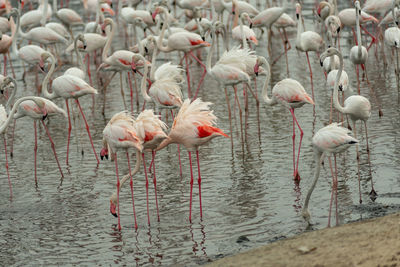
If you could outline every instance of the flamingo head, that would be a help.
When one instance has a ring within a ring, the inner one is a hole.
[[[1,30],[0,31],[0,42],[2,40],[2,36],[3,34]]]
[[[108,160],[108,149],[106,148],[102,148],[100,152],[100,157],[102,161],[104,158]]]
[[[49,52],[45,52],[41,54],[41,57],[39,62],[39,66],[42,71],[45,71],[44,66],[45,62],[50,56]]]
[[[105,29],[107,25],[111,25],[113,24],[113,20],[110,18],[106,18],[104,21],[104,22],[101,27],[103,33],[105,34]]]
[[[152,15],[153,22],[155,22],[155,17],[156,19],[157,14],[162,13],[168,12],[167,11],[164,7],[160,6],[157,6],[154,11],[155,12],[151,12],[151,17]]]
[[[296,3],[296,18],[299,19],[301,11],[301,5],[298,3]]]
[[[43,115],[42,119],[43,121],[47,118],[48,114],[46,107],[46,104],[44,100],[42,99],[44,98],[38,97],[34,97],[33,100],[37,106],[38,106],[41,111]]]
[[[83,34],[79,34],[77,38],[78,40],[82,42],[83,46],[84,51],[85,50],[87,46],[87,44],[85,38]]]
[[[25,3],[24,0],[20,0],[19,2],[21,6],[21,11],[23,8]]]
[[[331,47],[329,48],[325,51],[325,52],[321,54],[320,59],[320,63],[322,67],[323,65],[323,61],[328,57],[336,55],[339,55],[340,53],[336,48],[332,47]]]
[[[137,68],[136,64],[134,60],[134,58],[132,58],[131,67],[133,72],[136,73],[137,72]]]
[[[115,13],[112,8],[112,5],[110,5],[106,3],[105,3],[101,5],[101,12],[104,13],[106,12],[112,16],[116,15],[115,14]]]
[[[236,4],[233,0],[232,3],[232,12],[231,10],[233,16],[234,14],[235,16],[236,8]]]
[[[116,211],[116,204],[112,201],[114,200],[110,199],[110,212],[114,217],[118,217],[118,215]]]

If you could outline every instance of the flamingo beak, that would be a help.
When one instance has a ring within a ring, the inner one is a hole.
[[[144,49],[146,54],[148,53],[148,49],[145,45]]]
[[[233,4],[232,7],[232,15],[235,15],[235,9]]]
[[[41,58],[39,62],[39,65],[40,69],[44,72],[45,71],[44,68],[44,62],[42,58]]]
[[[22,0],[20,1],[21,5],[21,11],[23,9],[24,5],[24,1]]]
[[[48,116],[48,114],[46,109],[43,109],[42,111],[44,115],[43,114],[42,121],[44,121]]]
[[[259,65],[257,62],[254,67],[254,72],[257,77],[258,75],[259,69]]]
[[[319,5],[317,11],[318,16],[321,17],[321,5]]]
[[[158,13],[158,9],[157,8],[153,14],[152,12],[152,17],[154,23],[155,21],[155,17],[156,17]]]
[[[104,10],[107,12],[112,16],[116,15],[114,14],[116,13],[112,10],[114,9],[108,8]]]
[[[100,151],[100,157],[102,161],[104,158],[108,160],[108,149],[104,148]]]
[[[131,67],[133,72],[136,73],[137,72],[136,68],[136,64],[132,59]]]
[[[117,218],[118,216],[117,212],[116,211],[116,206],[110,199],[110,212],[113,216]]]

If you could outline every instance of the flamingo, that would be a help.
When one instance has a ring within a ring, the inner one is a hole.
[[[252,24],[250,25],[250,29],[251,27],[260,28],[266,28],[268,33],[267,40],[268,53],[271,58],[271,28],[274,23],[275,22],[279,19],[284,12],[284,9],[279,7],[273,7],[264,10],[256,15],[252,20]]]
[[[310,64],[308,52],[312,51],[317,52],[323,50],[324,42],[321,36],[317,33],[313,31],[304,31],[304,27],[302,22],[301,5],[298,3],[296,3],[296,8],[297,28],[296,49],[302,52],[306,53],[307,60],[310,72],[310,76],[312,93],[312,98],[314,101],[314,96],[312,72],[311,64]]]
[[[332,187],[331,202],[330,206],[331,207],[333,196],[335,193],[336,211],[336,222],[338,225],[337,204],[337,176],[333,174],[332,166],[330,157],[332,154],[336,156],[336,154],[340,153],[348,149],[350,146],[358,143],[358,140],[350,135],[352,133],[347,128],[341,127],[338,123],[333,123],[329,125],[324,127],[317,131],[312,140],[313,147],[314,151],[315,161],[315,172],[314,179],[308,192],[306,197],[304,206],[302,211],[302,215],[309,225],[311,217],[308,207],[310,198],[318,180],[320,174],[320,170],[321,162],[324,156],[328,156],[329,160],[333,183],[332,182]],[[329,214],[328,223],[328,227],[330,226],[330,222],[331,208],[330,207]]]
[[[400,49],[400,30],[398,27],[399,22],[398,21],[397,16],[395,16],[395,8],[398,3],[397,3],[393,0],[392,11],[392,16],[394,19],[394,26],[390,27],[386,29],[384,34],[384,38],[386,45],[392,48],[392,50],[395,49],[396,57],[396,68],[395,72],[397,83],[397,87],[399,90],[399,78],[398,74],[399,70],[398,49],[399,47]]]
[[[210,109],[211,102],[203,102],[199,97],[192,102],[188,98],[184,101],[177,115],[174,120],[173,125],[166,139],[158,146],[157,151],[172,143],[178,143],[184,145],[188,152],[189,157],[191,178],[190,183],[190,200],[189,221],[192,222],[191,218],[192,212],[192,200],[193,182],[194,180],[192,166],[191,153],[195,151],[196,153],[198,172],[199,199],[200,203],[200,218],[202,218],[201,184],[201,179],[199,159],[199,146],[206,144],[214,138],[220,136],[229,137],[220,129],[215,126],[217,118]]]
[[[360,64],[365,71],[365,64],[368,58],[368,49],[363,46],[362,45],[361,41],[362,43],[360,28],[359,20],[360,10],[360,5],[358,1],[356,1],[354,5],[355,5],[356,19],[357,41],[356,45],[351,48],[350,53],[350,59],[354,65],[356,65],[357,80],[358,88],[358,94],[360,94],[360,89],[359,70],[359,66]]]
[[[219,0],[220,4],[229,12],[234,12],[232,13],[238,12],[238,15],[242,14],[244,12],[248,13],[251,17],[257,16],[259,14],[259,10],[247,2],[246,1],[230,0],[227,2],[224,1],[226,0]]]
[[[79,34],[74,40],[74,50],[77,57],[79,67],[71,67],[67,69],[64,73],[66,75],[72,75],[78,77],[83,80],[85,79],[86,75],[85,71],[84,70],[84,66],[81,54],[78,49],[77,44],[78,40],[82,42],[83,44],[83,49],[87,48],[86,47],[86,41],[83,34]],[[89,77],[90,81],[90,84],[92,84],[90,75]]]
[[[164,132],[167,128],[167,125],[161,120],[159,116],[155,115],[152,110],[143,110],[138,116],[135,122],[136,129],[138,130],[138,135],[140,139],[144,141],[143,146],[143,150],[150,150],[152,154],[152,160],[150,166],[153,165],[153,181],[155,193],[156,204],[158,221],[160,221],[158,205],[157,192],[156,182],[155,163],[156,148],[160,145],[161,142],[167,138],[167,134]],[[150,225],[148,193],[148,181],[146,165],[144,152],[142,152],[142,158],[146,181],[146,193],[147,207],[148,225]]]
[[[338,14],[338,18],[339,17],[342,24],[344,26],[355,27],[353,26],[361,27],[362,30],[372,38],[371,44],[369,45],[367,50],[370,50],[369,49],[376,40],[375,36],[374,36],[365,29],[361,24],[363,24],[369,21],[376,23],[380,22],[375,18],[375,17],[363,11],[361,11],[360,5],[358,1],[354,1],[355,9],[353,8],[349,8],[341,10]],[[355,39],[355,35],[354,30],[353,28],[353,33]],[[356,2],[358,2],[357,6],[356,7]]]
[[[362,9],[362,11],[370,13],[379,13],[382,15],[384,14],[391,9],[393,0],[367,0],[366,2],[365,0],[364,6]]]
[[[243,25],[244,21],[244,19],[247,19],[250,23],[251,25],[251,21],[249,15],[245,12],[243,12],[240,16],[240,26],[236,26],[236,27],[232,29],[232,38],[237,40],[242,43],[242,47],[245,48],[248,46],[247,41],[250,41],[254,43],[252,44],[258,45],[258,41],[256,37],[256,35],[253,30],[248,27],[247,25]]]
[[[51,18],[52,14],[51,6],[49,6],[48,1],[49,0],[43,0],[40,2],[44,5],[39,5],[38,9],[29,11],[25,13],[25,14],[21,16],[21,26],[22,28],[27,27],[31,28],[37,26],[42,25],[43,27],[47,20]],[[20,10],[22,10],[23,6],[21,2]]]
[[[360,95],[353,95],[347,98],[344,102],[344,106],[341,106],[338,100],[338,95],[339,81],[343,68],[343,58],[340,52],[335,48],[329,48],[320,56],[322,61],[326,56],[330,56],[333,54],[339,56],[340,62],[340,67],[337,74],[334,88],[333,97],[333,103],[336,109],[343,114],[348,114],[353,123],[354,135],[357,139],[356,126],[356,121],[360,120],[363,121],[365,128],[368,157],[369,166],[370,164],[370,153],[368,141],[367,121],[371,114],[371,106],[370,101],[366,98]],[[358,177],[360,196],[360,203],[362,202],[361,198],[360,177],[359,155],[358,146],[356,146],[357,157],[358,165]],[[371,186],[372,188],[370,194],[371,198],[376,198],[377,194],[374,188],[372,177],[371,169],[370,168],[371,182]]]
[[[74,37],[72,32],[71,27],[77,25],[82,25],[83,23],[81,16],[77,14],[74,10],[67,8],[62,8],[58,11],[57,4],[57,0],[53,0],[53,4],[55,16],[62,22],[62,24],[66,26],[70,35],[72,40],[74,40]]]
[[[25,101],[30,100],[34,101],[38,106],[40,110],[42,113],[42,119],[45,119],[47,115],[45,110],[44,107],[44,103],[40,97],[29,96],[27,97],[23,97],[19,99],[15,102],[11,111],[10,111],[8,115],[5,109],[1,104],[0,107],[0,132],[3,136],[5,152],[6,165],[6,171],[7,173],[10,192],[10,198],[12,198],[12,187],[9,173],[9,169],[7,153],[7,146],[5,136],[6,131],[11,121],[14,117],[13,115],[14,115],[18,108],[21,103]],[[4,88],[3,82],[1,86],[1,90],[5,89]]]
[[[116,14],[114,12],[105,0],[98,0],[98,4],[96,6],[96,21],[92,22],[86,23],[84,32],[87,33],[97,33],[101,34],[101,28],[100,23],[101,25],[104,21],[104,12],[106,12],[113,16]]]
[[[199,48],[210,46],[208,42],[202,40],[201,36],[197,34],[189,32],[178,32],[173,34],[168,37],[168,42],[167,46],[163,46],[162,42],[167,25],[168,24],[164,22],[162,30],[158,39],[157,46],[160,51],[166,52],[177,51],[181,51],[185,53],[186,72],[187,76],[188,90],[188,97],[191,98],[190,79],[189,67],[188,60],[188,56],[190,56],[196,60],[203,68],[203,73],[199,81],[194,98],[196,98],[198,94],[199,90],[202,85],[205,76],[207,72],[206,67],[201,60],[194,55],[192,51]],[[158,6],[152,14],[153,18],[159,13],[167,13],[167,10],[163,6]]]
[[[263,99],[266,104],[271,106],[279,103],[284,106],[289,108],[291,114],[293,119],[293,134],[292,138],[293,144],[293,167],[294,171],[293,175],[296,182],[300,182],[300,176],[298,172],[299,159],[301,146],[304,133],[298,122],[294,113],[295,108],[299,108],[306,104],[310,104],[314,105],[314,101],[307,93],[302,85],[297,81],[293,79],[284,79],[279,82],[273,87],[272,92],[272,97],[270,98],[267,91],[271,75],[270,74],[269,64],[263,64],[267,66],[266,77],[262,91],[262,95]],[[295,123],[300,131],[300,138],[297,156],[297,161],[295,161]],[[254,72],[257,73],[258,71],[260,61],[266,61],[266,59],[262,57],[258,57],[257,62],[254,67]]]
[[[119,199],[120,187],[121,187],[118,170],[117,153],[117,149],[125,149],[128,162],[131,191],[135,224],[135,229],[138,229],[134,204],[133,187],[132,175],[128,150],[130,148],[134,148],[138,156],[137,159],[136,165],[140,166],[140,153],[143,149],[143,141],[138,135],[133,116],[126,111],[122,111],[114,115],[103,130],[103,148],[100,155],[107,156],[110,152],[115,162],[117,181],[117,199],[118,215],[116,212],[116,205],[113,196],[110,200],[110,211],[114,216],[118,217],[118,229],[121,230],[120,219],[120,210]]]
[[[69,112],[69,107],[68,100],[73,98],[78,106],[81,114],[84,121],[93,152],[96,158],[97,164],[99,164],[99,160],[96,152],[94,147],[88,123],[82,109],[78,98],[85,95],[90,94],[97,94],[97,90],[92,87],[83,80],[78,77],[69,74],[65,74],[53,80],[52,85],[53,92],[51,93],[48,92],[48,83],[50,78],[53,74],[55,69],[55,60],[53,55],[48,52],[44,52],[41,57],[42,63],[50,57],[51,66],[49,71],[43,81],[42,87],[44,96],[49,99],[52,99],[60,97],[64,98],[66,105],[69,125],[68,132],[67,152],[66,163],[68,166],[69,147],[71,131],[71,122]]]
[[[4,68],[3,72],[6,77],[7,73],[6,67],[7,61],[7,53],[9,58],[9,50],[12,45],[12,43],[16,41],[16,36],[18,29],[19,25],[19,21],[17,19],[17,25],[15,25],[13,18],[10,22],[11,26],[11,36],[6,35],[1,33],[0,44],[0,53],[4,55],[3,56],[4,60],[3,59]],[[13,76],[15,79],[15,73],[13,67],[12,68],[11,57],[10,60],[10,66],[12,70]],[[11,13],[9,15],[9,19],[13,13],[18,12],[17,9],[13,9]]]

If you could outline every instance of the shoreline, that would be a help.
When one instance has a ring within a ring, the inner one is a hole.
[[[276,267],[283,266],[368,266],[395,266],[400,267],[400,212],[367,220],[345,224],[340,226],[322,229],[304,233],[287,239],[277,241],[273,243],[228,257],[217,260],[207,265],[208,267],[227,266],[272,266]]]

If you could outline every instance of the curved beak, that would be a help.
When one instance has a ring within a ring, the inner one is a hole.
[[[257,77],[258,75],[259,69],[259,65],[257,62],[254,67],[254,72]]]
[[[116,211],[116,206],[110,199],[110,212],[114,217],[118,217],[118,215]]]

